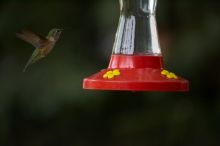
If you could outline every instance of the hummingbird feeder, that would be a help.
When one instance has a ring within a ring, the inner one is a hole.
[[[164,68],[163,59],[159,42],[156,23],[155,12],[156,8],[157,0],[119,0],[120,4],[120,18],[112,54],[111,57],[108,68],[104,69],[97,73],[89,77],[84,79],[83,84],[83,89],[102,90],[143,91],[180,91],[184,92],[189,90],[189,82],[173,73],[168,71]]]

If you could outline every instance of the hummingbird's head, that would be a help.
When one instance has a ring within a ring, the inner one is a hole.
[[[58,40],[61,34],[63,29],[55,28],[53,29],[49,32],[48,38],[49,36],[49,38],[52,37],[56,42]]]

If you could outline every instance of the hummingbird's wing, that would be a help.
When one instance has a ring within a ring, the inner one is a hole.
[[[23,70],[23,72],[25,72],[29,65],[33,64],[34,63],[40,59],[42,58],[40,54],[41,49],[40,51],[40,49],[35,49],[33,53],[32,54],[32,55],[29,59]]]
[[[47,40],[46,38],[35,33],[31,31],[27,30],[23,30],[22,33],[16,33],[17,37],[18,37],[23,40],[31,44],[35,47],[37,48],[41,48],[41,47]]]

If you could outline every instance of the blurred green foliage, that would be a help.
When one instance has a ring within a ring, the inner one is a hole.
[[[0,146],[7,146],[100,146],[177,146],[215,146],[219,146],[220,130],[220,53],[219,41],[220,35],[220,2],[216,0],[209,1],[205,0],[173,0],[159,1],[157,14],[158,26],[162,43],[164,40],[163,50],[166,67],[190,80],[190,93],[143,93],[99,91],[87,91],[82,89],[82,82],[83,78],[107,66],[111,52],[119,15],[119,5],[117,0],[101,0],[85,1],[75,0],[71,1],[63,0],[44,1],[40,0],[31,1],[25,0],[1,0],[0,5],[0,133]],[[53,27],[59,27],[66,28],[60,40],[52,53],[45,59],[30,67],[26,73],[22,73],[22,69],[33,50],[31,46],[15,37],[15,33],[24,28],[29,28],[44,35]]]

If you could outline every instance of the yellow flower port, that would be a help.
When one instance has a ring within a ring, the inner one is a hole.
[[[173,73],[166,70],[162,70],[161,73],[161,74],[165,76],[169,79],[178,79],[177,75]]]
[[[103,75],[103,78],[108,79],[112,79],[116,76],[119,76],[121,73],[119,69],[116,69],[108,71]]]

